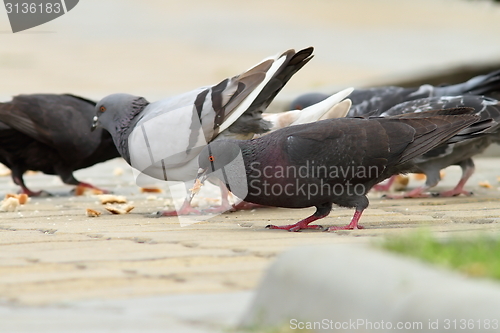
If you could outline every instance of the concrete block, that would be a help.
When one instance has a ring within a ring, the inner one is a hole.
[[[258,288],[254,300],[242,320],[241,327],[274,326],[311,329],[315,332],[332,331],[367,332],[388,332],[392,331],[419,332],[453,332],[457,331],[486,332],[499,331],[500,284],[486,279],[473,279],[411,259],[366,246],[349,244],[330,245],[299,247],[282,254],[270,268]]]

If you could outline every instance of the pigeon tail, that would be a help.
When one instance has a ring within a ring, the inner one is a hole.
[[[300,112],[299,117],[290,125],[298,125],[312,122],[320,120],[323,116],[343,100],[348,97],[351,92],[355,89],[353,88],[347,88],[333,95],[322,101],[308,107],[304,109]],[[340,117],[344,117],[347,113],[349,109],[347,108],[346,113]]]
[[[435,93],[436,96],[454,96],[466,94],[479,95],[488,95],[500,92],[500,70],[498,70],[487,74],[474,77],[467,81],[459,84],[452,85],[440,87],[435,88],[436,92]]]
[[[307,63],[312,59],[313,48],[311,47],[296,52],[292,49],[285,52],[280,55],[273,58],[271,67],[266,71],[264,80],[232,111],[217,130],[214,136],[228,128],[245,112],[255,112],[262,113],[269,105],[275,97],[281,90],[291,77]],[[264,63],[269,62],[267,58]],[[258,65],[253,68],[258,68]]]

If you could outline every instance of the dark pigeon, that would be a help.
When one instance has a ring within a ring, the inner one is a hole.
[[[477,95],[484,95],[496,98],[500,98],[500,69],[485,75],[476,76],[469,80],[459,84],[440,86],[434,86],[427,84],[422,85],[418,87],[407,88],[394,86],[390,86],[356,89],[350,94],[349,98],[353,102],[348,117],[367,116],[379,115],[394,106],[403,102],[424,98],[444,96],[457,96],[466,94]],[[291,103],[291,110],[303,108],[316,103],[328,97],[329,95],[315,92],[305,94],[298,97]]]
[[[330,119],[308,124],[288,127],[269,134],[261,138],[245,141],[228,140],[212,142],[202,152],[199,157],[200,172],[197,179],[202,181],[207,177],[219,177],[234,194],[245,201],[268,206],[295,208],[316,207],[316,212],[311,216],[292,225],[267,227],[292,231],[310,228],[317,229],[322,227],[309,224],[328,215],[334,203],[343,207],[356,208],[351,224],[342,227],[332,226],[329,230],[362,228],[357,222],[369,203],[366,194],[374,185],[393,175],[412,171],[413,165],[410,161],[449,140],[462,130],[472,133],[479,116],[471,115],[472,109],[450,109],[394,117],[365,119],[353,118]]]
[[[27,170],[41,171],[46,174],[59,175],[64,184],[95,188],[92,184],[77,181],[72,172],[120,156],[108,132],[101,130],[91,133],[90,128],[92,123],[91,119],[95,111],[95,102],[73,95],[35,94],[15,96],[10,102],[0,103],[0,162],[11,168],[13,181],[21,187],[21,191],[31,196],[36,196],[46,192],[41,191],[37,192],[31,191],[24,182],[23,175]]]
[[[500,143],[500,132],[499,125],[487,124],[485,131],[478,131],[471,134],[457,135],[456,140],[437,147],[414,159],[415,171],[426,175],[426,184],[401,195],[387,195],[388,198],[410,198],[436,196],[447,197],[461,195],[459,194],[469,195],[473,193],[463,190],[464,186],[475,170],[474,163],[472,157],[483,152],[492,143]],[[447,96],[426,98],[405,102],[393,107],[380,115],[385,117],[438,109],[461,107],[469,107],[474,109],[473,113],[479,116],[482,121],[490,119],[498,124],[500,123],[500,102],[492,98],[470,95],[462,96]],[[452,165],[459,165],[462,170],[462,177],[453,189],[438,193],[426,193],[429,189],[437,185],[440,180],[440,170]],[[379,188],[381,190],[387,189],[387,185]]]
[[[137,181],[144,175],[166,181],[193,181],[198,169],[196,157],[207,143],[220,138],[250,139],[256,134],[268,133],[272,124],[261,117],[263,112],[292,76],[312,58],[313,47],[309,47],[300,51],[288,50],[281,54],[268,58],[241,74],[224,80],[216,85],[200,88],[175,96],[150,103],[144,98],[126,94],[115,94],[105,97],[97,104],[93,127],[99,125],[110,132],[121,155],[130,165],[141,173]],[[164,215],[181,215],[197,211],[191,208],[187,199],[179,211],[160,213]]]

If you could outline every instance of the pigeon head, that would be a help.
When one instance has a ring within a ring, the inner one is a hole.
[[[241,149],[237,142],[238,141],[223,140],[211,142],[203,149],[198,158],[199,167],[197,180],[202,183],[208,178],[217,178],[221,180],[233,194],[241,198],[245,197],[247,193],[246,171]]]
[[[204,173],[208,175],[229,165],[239,156],[241,156],[241,150],[238,144],[228,140],[221,140],[212,142],[205,147],[201,152],[198,158],[199,167]]]
[[[97,103],[96,108],[96,114],[93,119],[92,130],[93,130],[99,125],[109,131],[112,135],[121,130],[128,127],[133,118],[143,110],[149,103],[148,101],[141,97],[122,93],[120,94],[114,94],[106,96]]]

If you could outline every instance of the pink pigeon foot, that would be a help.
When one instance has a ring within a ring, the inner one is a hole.
[[[224,204],[217,206],[213,206],[202,210],[202,213],[214,214],[218,214],[223,213],[227,211],[232,211],[232,206],[230,205],[225,205]]]
[[[30,197],[44,197],[51,196],[53,195],[48,192],[43,190],[39,191],[32,191],[25,185],[23,179],[15,176],[13,178],[15,184],[20,185],[21,189],[18,194],[25,194],[29,196]]]
[[[52,194],[48,192],[43,190],[37,191],[36,192],[32,191],[27,188],[22,188],[19,192],[19,194],[25,194],[29,196],[30,197],[45,197],[52,196]]]
[[[385,184],[378,184],[374,185],[372,189],[376,191],[389,191],[396,178],[396,176],[391,176],[387,181]]]
[[[193,215],[200,215],[201,211],[192,207],[190,201],[186,200],[185,200],[183,204],[179,210],[175,210],[171,211],[164,210],[156,212],[156,217],[167,216],[172,216]]]
[[[349,224],[345,226],[332,226],[327,229],[328,232],[339,230],[347,230],[364,229],[364,227],[357,224],[361,216],[363,211],[360,211],[356,210],[350,224]]]
[[[433,196],[440,197],[451,197],[458,196],[462,194],[466,196],[470,196],[473,195],[473,192],[469,191],[453,189],[451,190],[445,191],[437,193],[433,193]]]
[[[309,229],[322,230],[323,228],[322,226],[318,225],[309,225],[309,223],[322,218],[327,215],[319,216],[312,215],[312,216],[306,218],[294,224],[290,225],[279,226],[273,225],[267,225],[266,228],[269,229],[274,229],[287,230],[293,232],[297,232],[303,229]]]
[[[463,189],[465,185],[468,180],[472,175],[474,172],[474,166],[467,163],[463,163],[465,164],[461,166],[463,174],[460,180],[454,189],[438,193],[435,193],[435,196],[442,197],[449,197],[458,196],[461,194],[466,195],[464,196],[469,196],[473,195],[473,192],[466,191]]]
[[[256,209],[261,208],[267,208],[270,206],[259,205],[261,204],[256,204],[248,202],[243,201],[237,204],[233,205],[232,206],[231,211],[248,210]]]

